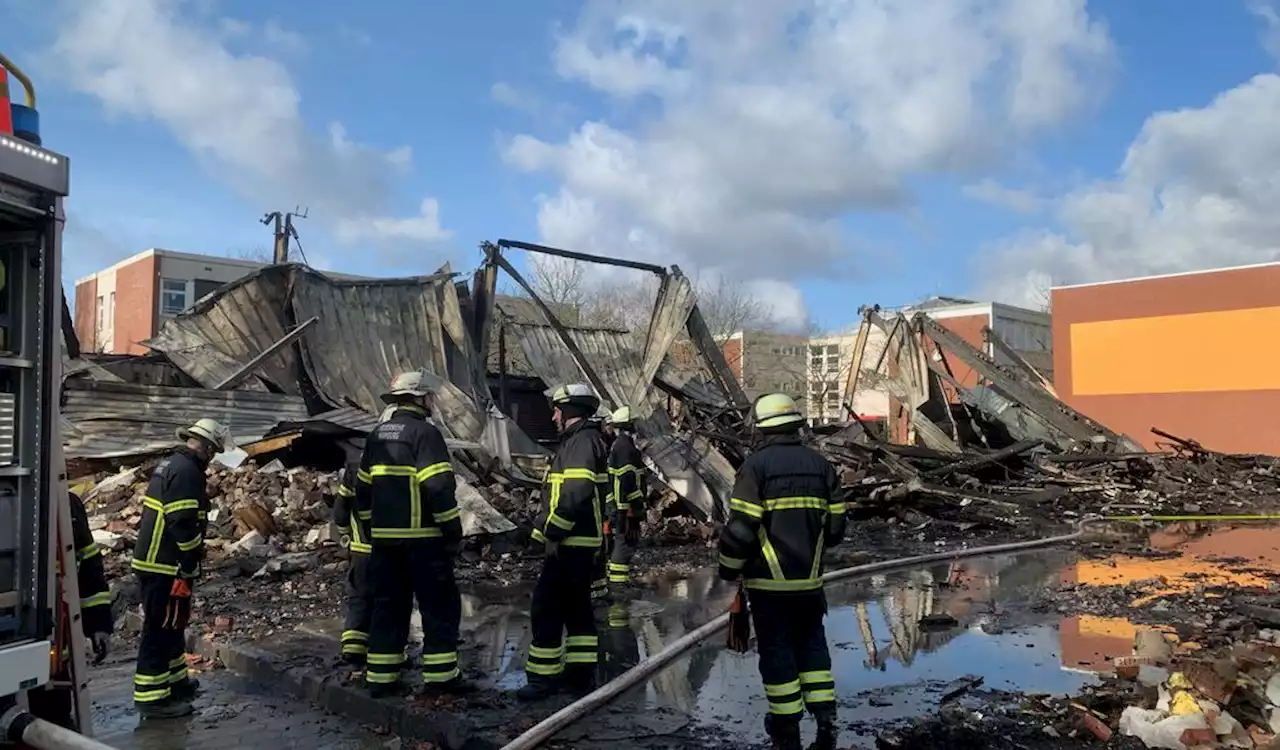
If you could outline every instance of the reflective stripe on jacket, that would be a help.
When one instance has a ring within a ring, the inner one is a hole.
[[[763,446],[748,457],[738,472],[728,520],[721,533],[719,559],[722,575],[743,574],[747,588],[783,592],[813,591],[822,587],[822,551],[842,540],[845,529],[845,508],[835,469],[820,453],[802,444],[796,434],[770,435]]]
[[[543,489],[543,503],[531,537],[538,541],[551,541],[574,547],[596,548],[602,545],[602,525],[604,505],[608,491],[608,454],[599,424],[584,420],[569,427],[563,434],[560,446],[550,465]]]
[[[206,464],[189,448],[182,446],[161,461],[153,472],[143,504],[144,508],[132,563],[133,570],[164,575],[193,577],[197,575],[203,552],[203,543],[209,505],[206,493],[205,476]]]
[[[642,454],[636,445],[632,434],[619,430],[609,452],[608,463],[608,471],[610,478],[609,504],[617,511],[626,513],[629,509],[639,516],[644,512],[645,487],[644,466]]]
[[[357,521],[368,520],[369,539],[376,542],[419,539],[459,540],[462,535],[460,512],[455,499],[456,485],[445,439],[438,429],[427,420],[427,412],[416,407],[399,406],[390,418],[378,425],[368,436],[357,475],[356,492]]]
[[[112,633],[114,624],[111,609],[113,598],[105,574],[101,551],[92,534],[83,502],[75,493],[69,493],[73,534],[77,567],[77,581],[79,591],[83,634],[89,638],[95,633]]]
[[[358,554],[368,554],[372,551],[369,541],[368,520],[363,521],[359,518],[355,499],[356,495],[355,486],[359,469],[359,462],[353,461],[346,466],[333,507],[332,520],[342,533],[350,538],[349,551]]]

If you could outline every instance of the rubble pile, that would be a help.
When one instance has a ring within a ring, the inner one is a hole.
[[[206,532],[206,568],[218,568],[229,556],[262,563],[263,574],[312,567],[310,552],[325,547],[338,550],[341,537],[330,522],[331,506],[337,491],[337,474],[300,467],[287,469],[277,460],[260,467],[250,461],[232,470],[213,463],[208,472],[207,487],[211,505]],[[106,477],[84,495],[92,531],[105,556],[108,573],[116,576],[127,570],[142,513],[147,483],[155,462],[149,462]]]
[[[824,438],[819,445],[842,472],[843,482],[850,495],[850,512],[857,520],[888,519],[918,532],[961,534],[978,529],[1033,529],[1038,526],[1064,526],[1090,516],[1125,518],[1250,514],[1270,512],[1280,506],[1280,458],[1259,456],[1232,456],[1200,450],[1165,453],[1113,453],[1052,450],[1039,441],[1023,441],[999,450],[971,450],[958,454],[851,439],[848,431]]]

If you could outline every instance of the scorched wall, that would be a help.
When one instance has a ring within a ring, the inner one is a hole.
[[[1155,427],[1223,452],[1280,454],[1280,355],[1273,343],[1280,328],[1280,263],[1109,283],[1054,288],[1051,293],[1055,383],[1059,396],[1076,409],[1153,449],[1159,439],[1149,431]]]

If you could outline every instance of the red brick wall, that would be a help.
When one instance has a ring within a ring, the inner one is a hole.
[[[96,352],[98,347],[96,336],[96,299],[97,281],[95,277],[76,284],[74,292],[75,309],[74,314],[74,327],[82,352]]]
[[[116,302],[114,326],[114,348],[116,353],[143,354],[150,351],[139,343],[153,336],[156,332],[158,319],[158,256],[150,255],[132,263],[118,268],[116,272]]]
[[[990,314],[973,315],[934,319],[941,325],[962,338],[980,351],[988,351],[982,329],[992,324]],[[969,367],[957,357],[948,353],[947,362],[955,378],[963,387],[970,388],[976,386],[980,379],[978,373]],[[951,403],[959,403],[958,396],[949,384],[944,386],[944,391]],[[925,340],[926,355],[932,356],[935,348],[931,341]]]

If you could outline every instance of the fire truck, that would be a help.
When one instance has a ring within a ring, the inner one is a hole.
[[[93,739],[87,684],[86,644],[81,632],[79,598],[59,411],[63,349],[76,346],[61,282],[63,203],[69,192],[68,157],[42,146],[35,90],[27,76],[0,53],[0,748],[9,743],[45,750],[80,749],[111,750]],[[68,690],[76,732],[37,717],[26,710],[33,690]],[[23,88],[23,100],[9,96],[11,80]]]

